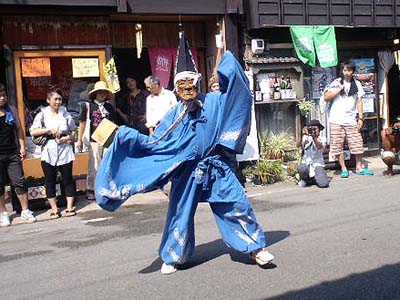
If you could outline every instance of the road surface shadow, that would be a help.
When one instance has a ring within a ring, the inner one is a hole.
[[[203,244],[196,246],[194,255],[192,259],[188,262],[181,265],[178,269],[185,270],[197,266],[217,258],[228,253],[233,261],[245,264],[256,264],[254,260],[250,258],[247,254],[242,253],[229,248],[225,245],[222,239],[219,239],[214,241]],[[272,231],[268,232],[265,232],[268,241],[268,245],[274,244],[286,238],[290,235],[290,231]],[[140,274],[147,274],[155,272],[159,272],[163,261],[159,258],[157,258],[147,267],[139,271]],[[264,268],[272,268],[277,267],[273,264],[272,264]]]
[[[400,273],[400,263],[387,265],[374,270],[362,273],[356,273],[337,280],[324,282],[318,285],[313,286],[300,290],[287,292],[287,293],[271,298],[265,298],[262,300],[313,300],[317,299],[336,300],[342,300],[346,299],[357,300],[395,300],[400,298],[400,287],[399,283]]]

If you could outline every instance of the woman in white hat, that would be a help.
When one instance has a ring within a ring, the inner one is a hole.
[[[106,118],[114,122],[115,120],[115,111],[112,105],[107,101],[111,101],[113,97],[113,93],[107,86],[106,82],[102,81],[95,82],[95,84],[93,89],[88,93],[89,98],[91,102],[83,106],[79,118],[79,125],[77,147],[78,151],[82,151],[83,145],[83,138],[86,126],[90,126],[89,136],[91,136],[94,131],[103,119]],[[95,200],[94,193],[94,182],[101,159],[104,151],[103,147],[90,138],[89,162],[89,166],[87,180],[87,198],[90,200]],[[87,124],[88,121],[91,124]]]

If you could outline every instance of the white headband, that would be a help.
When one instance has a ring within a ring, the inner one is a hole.
[[[193,84],[196,85],[198,81],[201,77],[201,74],[199,73],[194,72],[190,71],[184,71],[176,74],[174,78],[174,83],[175,87],[178,81],[186,78],[190,78],[194,80]]]

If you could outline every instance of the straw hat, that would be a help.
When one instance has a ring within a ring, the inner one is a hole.
[[[108,88],[106,82],[102,81],[97,81],[94,86],[94,87],[88,94],[88,96],[90,99],[94,99],[95,98],[95,94],[97,91],[101,91],[103,90],[108,92],[108,98],[111,98],[113,94],[113,91]]]

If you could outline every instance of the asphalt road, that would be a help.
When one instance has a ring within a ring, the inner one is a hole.
[[[196,252],[192,261],[184,265],[181,271],[169,276],[162,276],[159,271],[161,263],[156,254],[164,223],[166,204],[138,205],[123,208],[114,214],[98,211],[89,212],[75,217],[41,222],[31,225],[18,225],[0,229],[0,299],[14,300],[59,299],[270,299],[304,300],[308,299],[335,300],[352,299],[375,300],[400,299],[400,175],[387,178],[380,175],[365,177],[352,174],[349,179],[343,180],[335,177],[330,188],[322,190],[316,187],[302,188],[288,184],[279,184],[250,190],[251,200],[258,219],[265,231],[271,245],[270,249],[276,256],[275,266],[266,269],[260,268],[246,256],[230,250],[224,245],[207,204],[200,204],[196,217]]]

